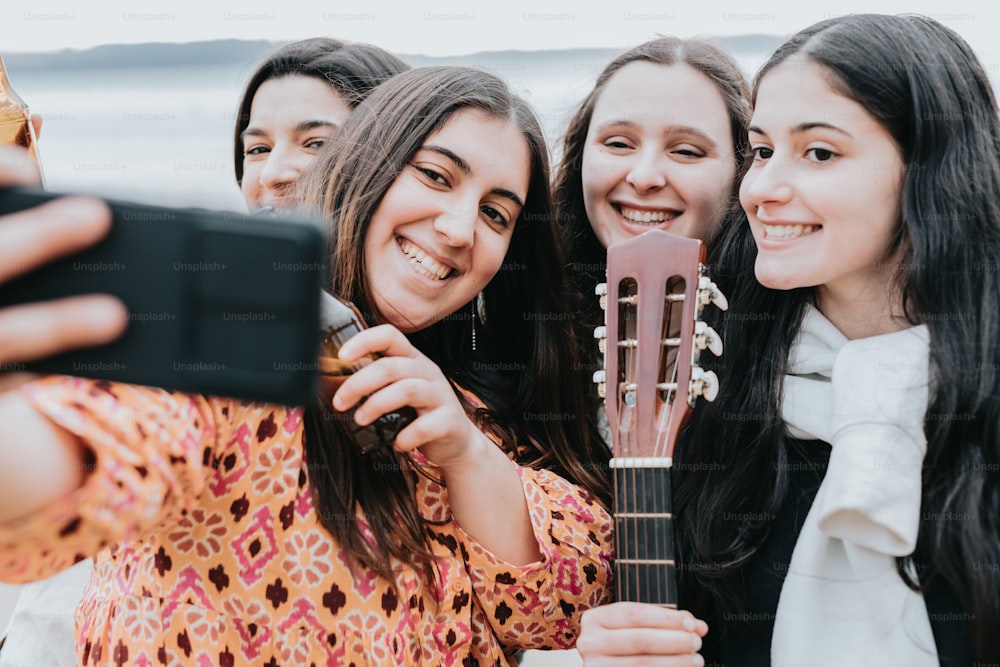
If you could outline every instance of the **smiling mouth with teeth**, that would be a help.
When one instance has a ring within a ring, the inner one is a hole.
[[[821,228],[821,225],[771,225],[763,224],[764,238],[772,240],[790,240],[804,236],[814,232]]]
[[[453,269],[442,264],[427,255],[417,247],[412,245],[402,238],[397,237],[397,243],[403,253],[408,257],[411,264],[419,273],[433,280],[443,280],[449,277],[453,273]]]
[[[667,221],[672,220],[681,214],[676,211],[669,211],[665,210],[655,211],[642,211],[625,207],[621,205],[613,205],[620,215],[631,223],[638,224],[657,225]]]

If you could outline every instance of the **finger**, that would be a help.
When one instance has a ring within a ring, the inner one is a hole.
[[[619,602],[586,611],[582,619],[584,627],[593,626],[610,629],[631,628],[670,629],[690,631],[697,631],[701,625],[707,632],[707,624],[697,619],[689,611],[673,609],[654,604],[631,602]]]
[[[402,332],[390,325],[381,325],[359,332],[340,347],[339,359],[348,362],[353,362],[368,354],[390,356],[414,356],[419,354]]]
[[[421,360],[407,357],[382,357],[365,365],[346,378],[334,394],[332,406],[336,410],[347,410],[355,406],[358,402],[391,384],[407,378],[430,378],[433,370],[424,367],[421,361],[430,362],[425,359]]]
[[[440,389],[430,382],[421,378],[407,378],[386,385],[376,391],[370,392],[355,412],[355,419],[358,424],[363,426],[375,421],[381,416],[388,413],[397,411],[406,406],[411,406],[420,413],[439,408],[447,397],[438,398],[436,394],[440,393]]]
[[[460,432],[463,427],[469,433],[479,432],[477,427],[463,413],[446,410],[434,410],[423,413],[399,432],[394,442],[394,447],[399,451],[408,451],[435,442],[442,442]],[[472,439],[463,439],[466,444],[472,443]],[[435,460],[434,462],[440,465],[445,462]],[[429,452],[425,451],[429,458],[431,458]]]
[[[24,148],[6,145],[0,145],[0,187],[15,185],[35,185],[40,184],[41,178],[38,165]]]
[[[43,119],[41,115],[35,114],[31,114],[31,122],[34,130],[35,138],[40,140],[41,128],[42,130]]]
[[[29,271],[55,258],[78,251],[94,243],[105,236],[111,227],[111,215],[106,205],[97,200],[78,197],[66,197],[37,207],[0,217],[0,282],[8,280],[12,277]]]
[[[10,365],[42,358],[58,352],[74,348],[102,344],[114,340],[125,330],[127,323],[127,311],[121,302],[111,296],[97,296],[73,297],[53,301],[14,306],[0,310],[0,364]]]
[[[597,654],[593,655],[584,655],[583,667],[702,667],[706,663],[700,654],[690,654],[678,656],[609,656]]]
[[[600,635],[600,646],[587,646],[588,636],[582,636],[578,643],[585,644],[581,650],[598,649],[602,655],[616,656],[655,655],[659,656],[693,654],[700,650],[703,641],[696,633],[679,630],[651,629],[646,628],[621,628],[613,630],[608,630]]]

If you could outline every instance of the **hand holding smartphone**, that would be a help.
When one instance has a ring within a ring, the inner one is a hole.
[[[119,336],[126,326],[126,313],[122,304],[110,296],[81,296],[50,302],[35,303],[0,310],[0,371],[18,370],[23,363],[69,349],[105,343]],[[107,233],[111,223],[110,211],[94,200],[69,198],[42,207],[0,217],[0,293],[4,284],[17,276],[98,241]],[[31,183],[37,181],[37,170],[26,152],[0,145],[0,184]]]
[[[82,294],[110,294],[121,300],[129,310],[127,331],[118,339],[103,346],[65,352],[24,366],[25,370],[76,375],[164,387],[177,390],[288,404],[304,404],[314,396],[319,323],[319,295],[326,243],[317,225],[258,219],[245,215],[196,209],[174,209],[107,200],[113,216],[112,229],[100,243],[20,276],[0,286],[0,308]],[[0,215],[32,208],[60,196],[32,188],[10,187],[0,190]]]

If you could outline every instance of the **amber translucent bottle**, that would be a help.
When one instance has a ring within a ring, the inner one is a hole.
[[[19,145],[29,150],[36,163],[40,164],[37,148],[37,142],[28,107],[12,88],[2,57],[0,55],[0,144],[8,144]]]
[[[416,410],[407,406],[396,412],[383,415],[373,423],[364,427],[358,426],[354,420],[354,409],[344,412],[334,412],[331,405],[333,395],[349,375],[376,359],[371,356],[363,358],[352,364],[348,364],[338,359],[341,346],[350,338],[365,328],[362,317],[353,304],[334,297],[325,292],[321,292],[321,337],[318,363],[320,396],[333,418],[338,420],[346,433],[355,443],[362,453],[368,453],[382,447],[390,447],[398,432],[416,418]]]

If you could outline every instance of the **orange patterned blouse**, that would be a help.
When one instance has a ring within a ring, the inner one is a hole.
[[[352,665],[510,665],[516,649],[572,647],[583,610],[608,601],[612,552],[610,517],[589,494],[550,472],[518,467],[542,560],[526,566],[507,565],[481,546],[451,518],[446,487],[418,475],[417,501],[440,559],[437,580],[428,585],[407,563],[396,563],[399,593],[367,568],[352,572],[332,535],[322,527],[313,504],[303,452],[303,409],[168,392],[144,387],[64,377],[47,377],[22,388],[36,410],[81,439],[90,450],[89,474],[80,490],[29,518],[0,528],[0,579],[18,583],[43,577],[94,554],[97,568],[75,616],[79,665],[305,666]]]

